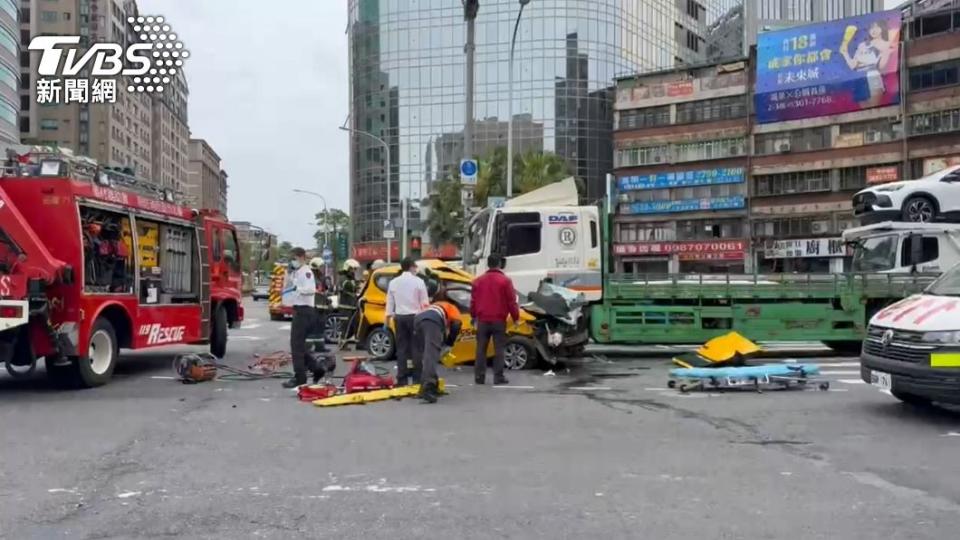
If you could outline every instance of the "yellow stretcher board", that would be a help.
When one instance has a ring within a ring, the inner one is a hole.
[[[410,385],[391,389],[370,391],[339,395],[314,401],[312,402],[315,406],[322,407],[329,407],[345,405],[362,404],[393,399],[400,399],[408,397],[414,397],[418,395],[420,390],[420,385]],[[440,378],[438,382],[438,389],[440,393],[444,393],[445,389],[445,384],[444,379]]]

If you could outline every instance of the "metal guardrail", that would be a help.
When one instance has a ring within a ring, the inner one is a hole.
[[[922,291],[937,278],[940,274],[885,274],[852,273],[848,274],[780,274],[712,275],[658,274],[644,275],[614,274],[608,275],[604,296],[610,299],[683,298],[707,297],[712,298],[734,297],[781,298],[815,298],[838,297],[851,294],[865,297],[890,298],[903,297]]]

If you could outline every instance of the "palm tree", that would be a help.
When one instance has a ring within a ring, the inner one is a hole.
[[[461,195],[461,185],[458,179],[448,177],[435,183],[430,197],[429,214],[426,221],[431,244],[435,247],[439,247],[445,244],[458,242],[461,236],[463,225],[463,211]]]
[[[569,166],[563,158],[556,154],[537,151],[529,151],[514,156],[513,164],[514,176],[514,195],[522,194],[559,181],[571,176]],[[489,196],[506,196],[506,148],[498,147],[485,158],[481,160],[474,200],[479,207],[486,207]],[[578,189],[583,190],[582,182],[577,178]]]

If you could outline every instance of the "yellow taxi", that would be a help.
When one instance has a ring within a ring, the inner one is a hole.
[[[385,325],[386,292],[390,281],[402,273],[398,264],[385,266],[373,271],[364,284],[359,294],[360,318],[356,336],[357,343],[375,360],[388,360],[394,357],[395,348],[394,329]],[[459,308],[462,314],[462,327],[460,336],[451,351],[452,355],[446,359],[445,363],[456,365],[474,361],[476,350],[476,330],[471,323],[470,312],[471,290],[473,275],[439,260],[418,260],[418,273],[426,280],[438,280],[445,286],[449,300]],[[522,308],[521,321],[517,323],[507,320],[508,341],[505,351],[505,361],[507,369],[527,369],[535,367],[542,358],[549,355],[542,347],[537,338],[536,317]],[[487,351],[488,359],[493,357],[492,341]]]

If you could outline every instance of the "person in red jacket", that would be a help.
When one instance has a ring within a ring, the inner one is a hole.
[[[516,294],[512,281],[501,271],[502,259],[497,255],[493,254],[488,257],[488,271],[473,281],[470,310],[477,337],[475,364],[475,383],[479,385],[486,384],[486,353],[489,341],[493,340],[495,353],[494,362],[494,385],[505,385],[509,383],[504,374],[504,351],[507,339],[506,330],[506,322],[508,315],[516,324],[520,318]]]

